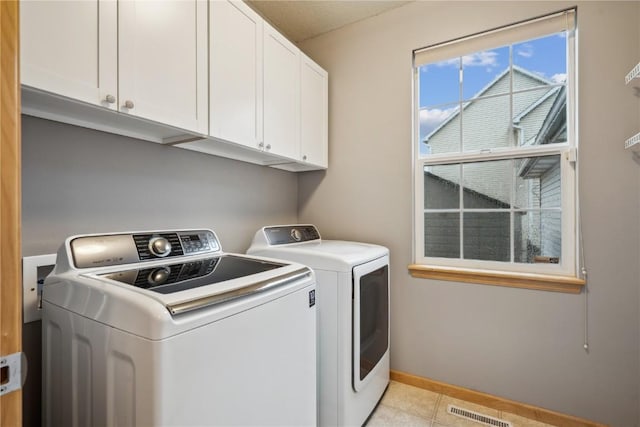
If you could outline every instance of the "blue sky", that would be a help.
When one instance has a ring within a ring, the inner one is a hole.
[[[421,138],[430,132],[456,110],[460,100],[459,70],[462,62],[462,95],[465,100],[474,96],[501,73],[510,66],[510,45],[499,48],[478,52],[462,57],[420,67],[420,87],[419,102],[421,110],[420,117]],[[554,82],[563,82],[566,78],[566,37],[561,33],[513,44],[513,64]]]

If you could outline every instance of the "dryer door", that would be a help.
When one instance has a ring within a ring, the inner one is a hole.
[[[375,374],[371,374],[376,368],[380,361],[388,350],[389,344],[389,261],[387,255],[371,262],[354,267],[353,274],[353,387],[356,392],[362,390]]]

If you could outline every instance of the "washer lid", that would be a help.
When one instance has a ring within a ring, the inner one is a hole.
[[[252,245],[246,253],[253,255],[257,255],[297,262],[319,270],[339,271],[350,272],[353,267],[387,255],[388,249],[382,246],[358,242],[331,240],[317,240],[308,242],[276,246]]]
[[[163,294],[168,294],[196,288],[255,274],[275,269],[284,266],[284,264],[230,255],[225,255],[216,257],[197,259],[157,266],[142,266],[134,269],[98,274],[98,276],[140,288]]]

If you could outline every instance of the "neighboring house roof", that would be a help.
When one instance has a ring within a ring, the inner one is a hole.
[[[554,87],[548,91],[545,95],[541,97],[535,102],[525,109],[513,119],[513,124],[517,124],[525,117],[539,106],[550,97],[556,94],[561,88],[559,87]]]
[[[509,74],[510,67],[507,67],[504,71],[499,74],[490,82],[480,90],[468,101],[463,103],[462,108],[464,110],[478,98],[482,96]],[[540,82],[542,86],[552,85],[553,82],[543,77],[518,66],[514,65],[512,67],[514,74],[519,73],[525,76]],[[460,108],[457,108],[455,112],[451,115],[424,138],[422,142],[427,143],[430,138],[458,116],[460,112]],[[546,96],[552,96],[549,92]],[[543,99],[540,103],[544,101]]]
[[[566,97],[567,99],[566,87],[562,86],[559,90],[559,93],[544,121],[540,131],[537,136],[535,143],[539,145],[555,142],[560,135],[565,132],[567,123],[566,118]]]
[[[544,120],[542,126],[535,139],[534,145],[542,145],[557,142],[558,138],[566,137],[566,87],[560,87],[559,93]],[[541,175],[553,167],[554,167],[558,160],[554,157],[535,157],[527,159],[522,165],[518,171],[518,175],[522,177],[536,177]]]

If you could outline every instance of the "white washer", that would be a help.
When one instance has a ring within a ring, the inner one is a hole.
[[[379,401],[389,382],[389,260],[388,249],[381,246],[355,242],[322,240],[318,231],[313,225],[266,226],[256,233],[248,254],[264,256],[296,262],[310,267],[316,272],[318,309],[318,371],[319,424],[323,426],[360,426],[364,424]]]
[[[112,426],[315,425],[317,412],[316,383],[316,315],[314,274],[310,269],[298,264],[223,253],[217,238],[211,230],[188,230],[76,236],[68,238],[58,253],[56,267],[45,283],[43,293],[43,362],[44,424],[48,426]]]

